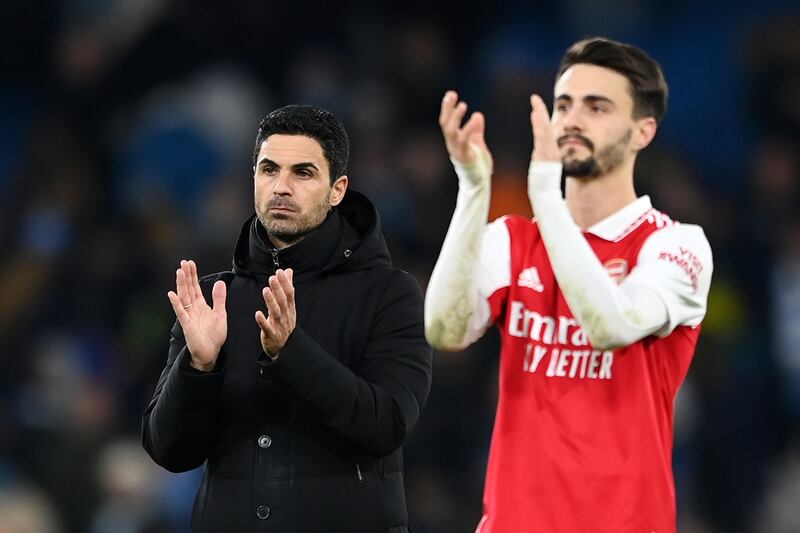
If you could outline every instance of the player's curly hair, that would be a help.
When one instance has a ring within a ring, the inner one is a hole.
[[[558,69],[557,79],[561,77],[567,69],[576,64],[590,64],[610,69],[624,75],[629,81],[634,104],[633,111],[633,118],[654,117],[659,124],[667,110],[668,87],[662,70],[659,64],[638,47],[600,37],[592,37],[576,42],[566,52]]]
[[[321,145],[324,156],[328,163],[330,172],[329,180],[331,184],[339,177],[345,174],[349,158],[349,141],[348,136],[341,122],[330,111],[306,105],[289,105],[274,110],[265,116],[260,122],[253,153],[254,167],[263,141],[273,134],[303,135],[313,138]]]

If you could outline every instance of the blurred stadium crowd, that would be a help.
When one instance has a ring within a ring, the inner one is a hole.
[[[289,7],[290,3],[253,0],[30,0],[4,2],[0,8],[0,41],[3,63],[0,103],[0,533],[185,533],[200,472],[172,475],[152,464],[139,445],[139,419],[165,361],[173,314],[166,297],[180,258],[195,258],[203,274],[228,269],[240,223],[252,212],[251,149],[260,117],[287,103],[309,103],[333,110],[351,134],[350,186],[368,194],[379,208],[395,263],[426,283],[452,212],[457,186],[436,124],[440,97],[453,87],[488,118],[488,141],[496,157],[492,214],[529,213],[524,180],[531,146],[527,96],[535,90],[549,96],[560,53],[574,40],[594,33],[633,42],[661,61],[671,86],[670,109],[655,144],[640,157],[636,187],[675,219],[703,224],[715,253],[715,272],[704,329],[691,371],[678,399],[674,461],[681,533],[800,532],[800,135],[800,9],[788,2],[702,2],[684,6],[664,0],[580,0],[474,5],[446,2],[420,8],[330,2]],[[462,354],[436,353],[431,400],[406,445],[407,487],[412,528],[417,533],[468,532],[477,524],[496,393],[497,337],[491,334]]]

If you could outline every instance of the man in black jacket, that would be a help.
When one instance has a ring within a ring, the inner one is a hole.
[[[255,215],[244,224],[234,255],[233,270],[199,279],[194,261],[183,261],[176,273],[176,291],[167,293],[176,315],[167,363],[143,419],[143,445],[157,463],[175,473],[206,465],[192,514],[192,531],[205,533],[254,531],[347,533],[408,532],[400,446],[425,405],[431,382],[431,350],[424,339],[422,294],[414,277],[392,266],[376,210],[366,197],[349,189],[345,170],[350,150],[346,132],[332,113],[306,106],[288,106],[271,112],[261,123],[254,152]]]

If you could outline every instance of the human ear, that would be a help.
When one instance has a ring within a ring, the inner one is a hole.
[[[349,181],[347,175],[343,175],[335,180],[331,188],[330,203],[331,206],[335,206],[339,204],[343,199],[347,189]]]
[[[636,151],[640,151],[649,145],[655,136],[657,129],[657,123],[654,117],[646,117],[636,120],[632,145],[632,148]]]

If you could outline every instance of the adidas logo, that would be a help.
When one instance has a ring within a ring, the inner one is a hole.
[[[528,267],[520,273],[516,284],[521,287],[526,287],[538,292],[543,292],[544,288],[543,284],[541,282],[537,267]]]

